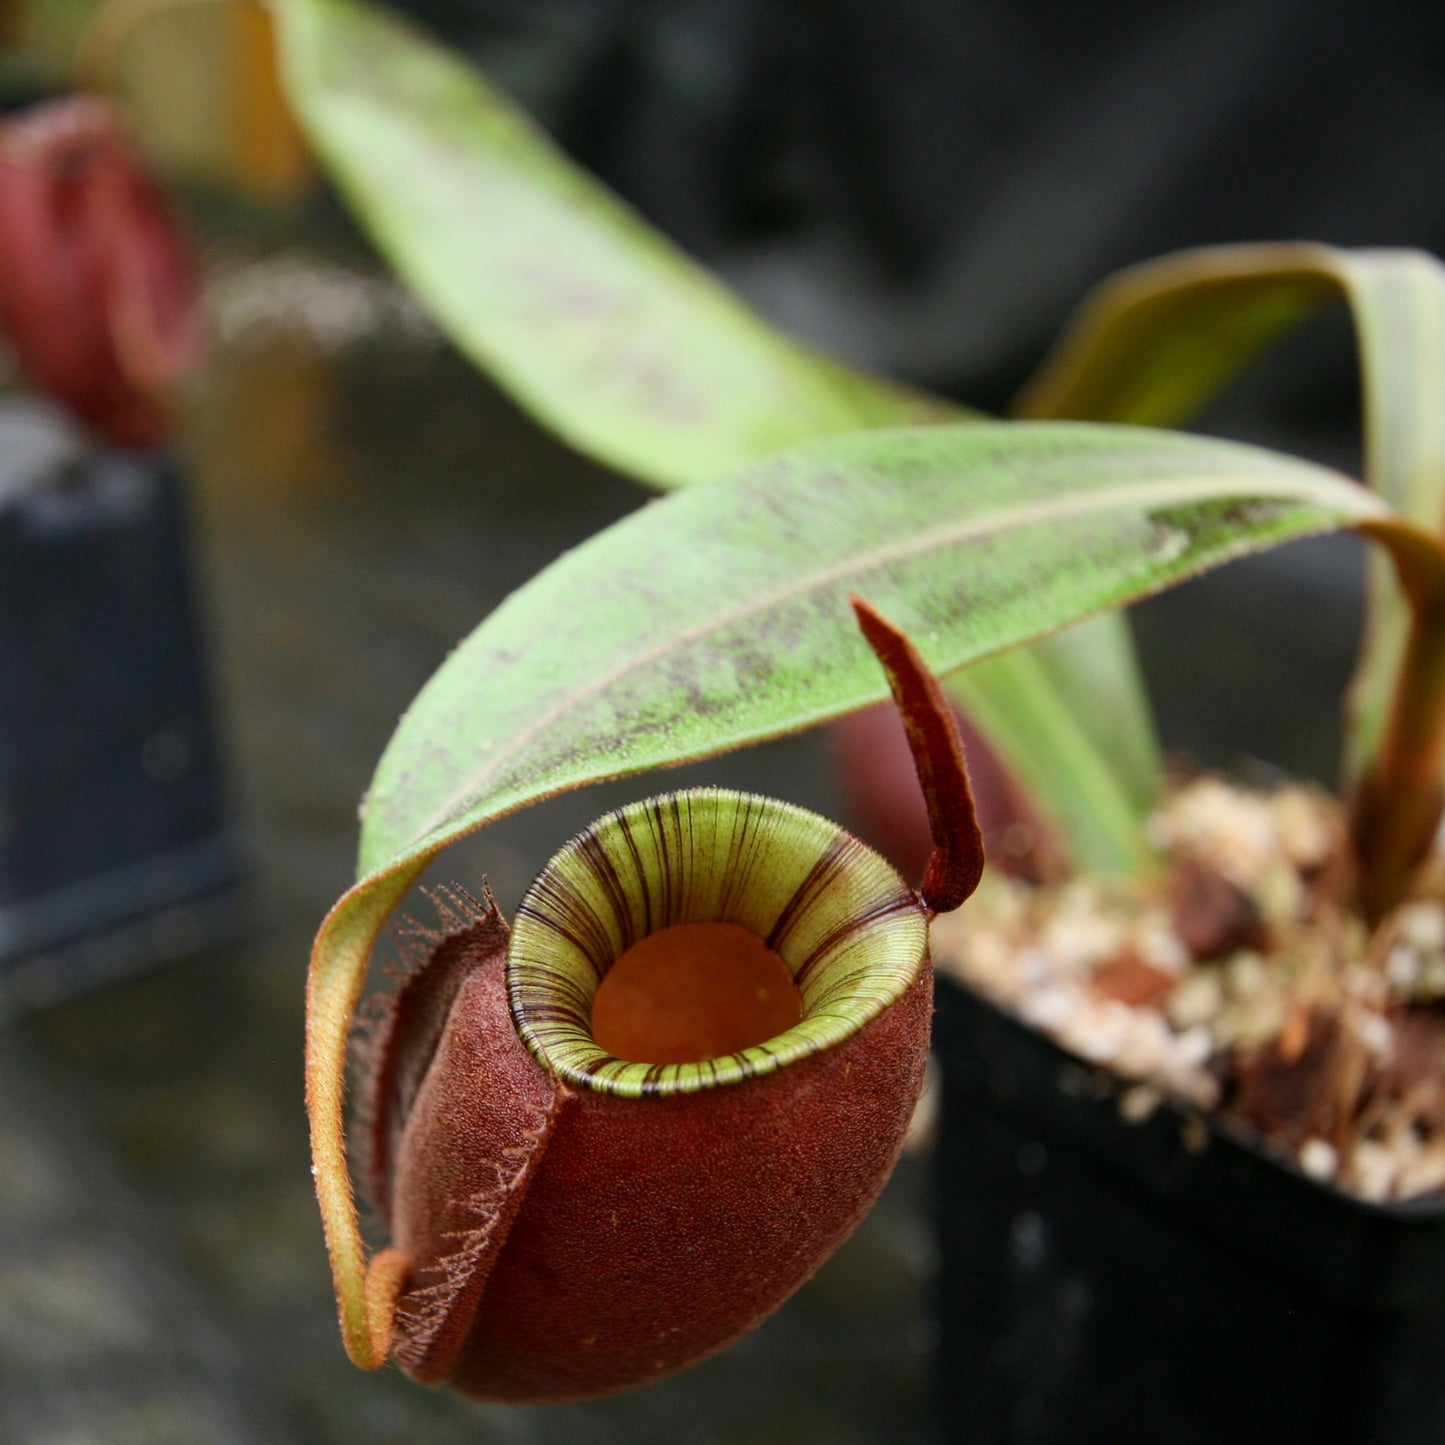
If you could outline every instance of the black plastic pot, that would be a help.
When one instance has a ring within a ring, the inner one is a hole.
[[[948,1445],[1207,1445],[1387,1445],[1428,1445],[1445,1440],[1445,1206],[1436,1201],[1379,1207],[1339,1195],[1220,1124],[1166,1103],[1140,1124],[1124,1119],[1118,1084],[945,978],[939,980],[935,1041],[943,1075],[936,1180],[942,1251],[940,1389]]]
[[[9,404],[0,414],[0,1003],[0,1010],[48,999],[121,969],[192,950],[235,928],[243,856],[229,822],[206,699],[174,463],[160,455],[88,450],[47,414]]]

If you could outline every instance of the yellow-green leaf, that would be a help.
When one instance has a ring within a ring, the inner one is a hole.
[[[836,363],[774,330],[595,180],[572,164],[537,126],[468,63],[385,10],[347,0],[276,0],[289,92],[312,139],[384,253],[460,348],[541,421],[580,450],[664,490],[718,474],[815,435],[962,415],[961,408]]]

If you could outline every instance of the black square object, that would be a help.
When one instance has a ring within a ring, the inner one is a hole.
[[[69,992],[92,977],[200,946],[234,913],[242,855],[228,821],[205,695],[175,466],[165,455],[87,450],[55,418],[11,407],[0,415],[0,1009]]]
[[[943,1079],[935,1174],[941,1245],[939,1385],[946,1445],[1437,1445],[1445,1439],[1445,1207],[1437,1197],[1402,1203],[1368,1204],[1321,1184],[1224,1122],[1166,1101],[1147,1119],[1132,1123],[1120,1113],[1118,1083],[948,979],[939,979],[935,1039]]]

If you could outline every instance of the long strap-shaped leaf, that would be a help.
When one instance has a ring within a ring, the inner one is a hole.
[[[500,606],[451,656],[407,712],[379,767],[366,810],[362,854],[366,875],[332,910],[315,943],[309,987],[307,1075],[317,1177],[348,1346],[358,1363],[379,1364],[386,1334],[383,1291],[369,1298],[343,1146],[342,1101],[346,1038],[374,938],[399,897],[437,851],[459,835],[558,790],[703,756],[805,727],[884,697],[887,684],[853,624],[847,595],[855,590],[912,634],[935,670],[951,669],[1135,598],[1244,552],[1341,525],[1376,530],[1436,579],[1445,573],[1439,549],[1401,525],[1373,495],[1328,471],[1247,447],[1139,429],[1018,423],[865,432],[815,443],[645,508],[560,559]]]
[[[289,92],[314,142],[380,247],[458,346],[540,420],[579,449],[662,490],[732,471],[755,458],[821,434],[962,415],[952,404],[840,365],[771,328],[612,194],[569,161],[534,123],[469,64],[382,10],[347,0],[277,0]]]
[[[970,415],[953,404],[842,365],[778,333],[561,153],[532,122],[469,65],[380,10],[351,0],[275,0],[290,94],[313,140],[377,243],[457,344],[535,416],[579,449],[662,490],[721,475],[787,446],[831,433]],[[1160,769],[1147,706],[1120,623],[1109,617],[1047,652],[983,666],[953,686],[979,725],[1065,835],[1078,862],[1102,869],[1126,867],[1137,857],[1140,817],[1152,798]],[[1114,679],[1104,707],[1083,652]]]
[[[1330,299],[1345,298],[1354,317],[1363,382],[1366,479],[1392,506],[1433,533],[1445,530],[1445,267],[1424,252],[1383,250],[1347,251],[1308,243],[1211,248],[1187,252],[1131,268],[1098,287],[1085,302],[1069,332],[1015,407],[1019,416],[1078,418],[1171,426],[1184,422],[1257,351]],[[1371,562],[1371,602],[1365,646],[1351,691],[1346,778],[1358,781],[1375,759],[1396,687],[1409,617],[1398,587],[1382,558]]]

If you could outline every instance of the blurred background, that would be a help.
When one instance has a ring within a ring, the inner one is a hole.
[[[548,560],[638,505],[645,494],[543,437],[459,358],[373,256],[309,159],[280,98],[265,18],[248,6],[132,3],[107,7],[121,33],[108,73],[144,151],[179,199],[199,253],[209,349],[188,397],[174,447],[206,747],[170,769],[205,766],[214,807],[197,826],[234,840],[235,868],[200,897],[127,918],[123,946],[92,935],[0,966],[0,1442],[20,1444],[436,1441],[894,1442],[933,1439],[927,1138],[908,1155],[875,1214],[818,1278],[740,1347],[678,1379],[611,1402],[541,1411],[481,1406],[350,1368],[339,1343],[309,1171],[299,1080],[304,962],[319,919],[351,880],[358,800],[399,713],[461,635]],[[1002,408],[1088,286],[1118,266],[1188,244],[1290,238],[1445,250],[1445,13],[1431,0],[1206,0],[1190,5],[993,0],[519,0],[407,6],[508,84],[580,159],[783,325],[852,359],[903,374],[986,408]],[[1162,700],[1165,742],[1217,763],[1251,755],[1328,779],[1333,769],[1333,713],[1352,653],[1359,555],[1339,539],[1292,549],[1138,609],[1135,623]],[[1214,406],[1208,426],[1355,468],[1357,396],[1347,322],[1333,313],[1308,325]],[[477,890],[485,873],[507,909],[560,841],[607,806],[648,791],[646,780],[550,802],[453,850],[439,875]],[[97,9],[89,0],[0,0],[0,93],[7,110],[66,89]],[[665,777],[754,788],[839,815],[825,740],[808,736]],[[4,648],[27,647],[52,603],[28,591],[0,627],[0,719],[24,705]],[[1278,693],[1231,685],[1262,670]],[[16,441],[0,472],[33,464]]]

